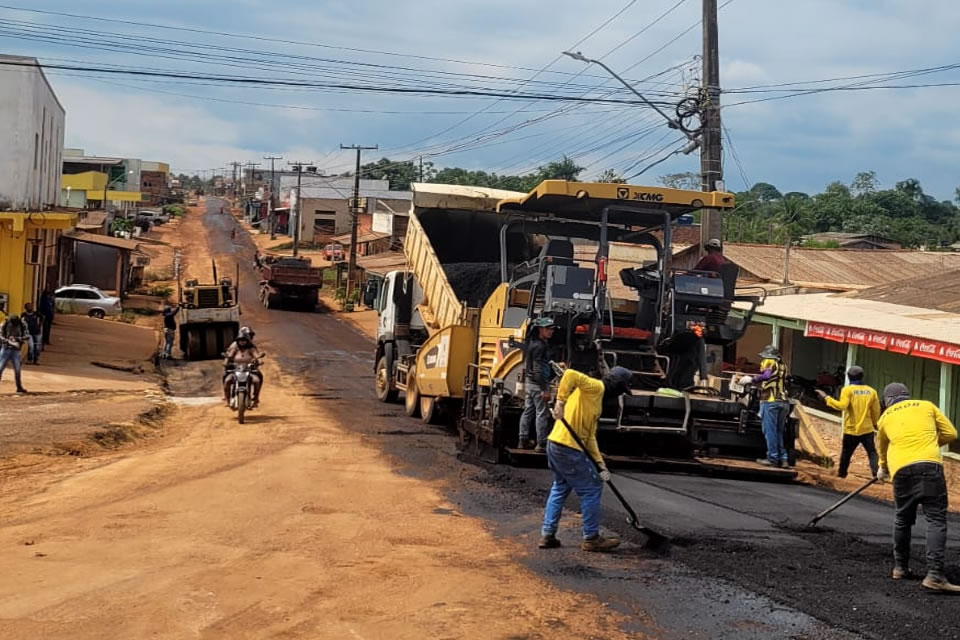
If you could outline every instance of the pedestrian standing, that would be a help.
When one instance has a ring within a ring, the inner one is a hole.
[[[550,398],[550,382],[553,376],[549,352],[549,341],[552,337],[555,329],[553,319],[546,317],[540,317],[533,322],[533,333],[524,348],[524,387],[525,391],[524,406],[519,425],[519,448],[528,449],[534,446],[534,450],[539,453],[545,453],[550,422],[549,402]],[[536,441],[532,441],[530,437],[531,426],[535,421]]]
[[[24,305],[24,311],[21,317],[26,333],[28,350],[27,355],[27,363],[37,365],[39,356],[42,347],[42,316],[34,310],[31,302]]]
[[[21,381],[21,350],[26,337],[25,327],[18,315],[10,315],[0,326],[0,379],[8,363],[13,365],[17,393],[26,393]]]
[[[946,416],[930,401],[911,399],[908,388],[900,383],[891,383],[884,388],[883,395],[885,410],[878,423],[879,468],[876,478],[882,482],[892,476],[895,508],[893,580],[911,577],[910,567],[911,535],[918,507],[922,507],[927,526],[926,543],[927,573],[921,587],[939,592],[960,593],[960,587],[949,582],[944,574],[947,521],[948,496],[940,448],[957,439],[959,433]]]
[[[860,366],[851,366],[847,372],[849,384],[842,389],[839,400],[834,399],[819,389],[816,393],[829,407],[843,412],[843,439],[838,471],[838,477],[846,478],[851,459],[858,446],[862,446],[867,454],[872,474],[876,476],[878,469],[878,455],[876,450],[874,433],[881,414],[879,398],[875,389],[863,383],[864,372]]]
[[[784,382],[787,375],[779,350],[769,344],[759,355],[762,359],[760,367],[762,372],[756,376],[745,376],[740,379],[741,384],[761,384],[761,396],[760,413],[763,431],[767,447],[767,457],[756,461],[766,466],[788,467],[789,456],[784,443],[784,432],[790,407],[785,393]]]
[[[553,481],[546,505],[539,547],[545,549],[559,547],[561,543],[556,537],[564,503],[572,490],[579,496],[582,515],[582,536],[581,549],[588,551],[608,551],[619,545],[619,539],[600,536],[601,499],[604,482],[610,481],[610,475],[597,445],[597,425],[602,412],[605,397],[612,400],[629,391],[631,372],[623,367],[614,367],[601,381],[571,369],[565,371],[560,381],[553,413],[556,421],[547,441],[547,459],[553,475]],[[583,451],[561,418],[575,431],[588,451]],[[596,461],[601,470],[598,474],[590,458]]]
[[[176,314],[179,307],[173,307],[169,304],[165,304],[162,314],[164,327],[164,341],[163,357],[168,359],[172,357],[172,351],[177,328],[176,319]]]
[[[42,330],[43,345],[50,345],[51,330],[55,313],[55,298],[48,288],[42,292],[39,305],[39,311],[42,318],[43,325]]]

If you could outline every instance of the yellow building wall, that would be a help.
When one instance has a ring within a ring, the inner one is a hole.
[[[71,188],[71,190],[98,191],[102,194],[103,190],[106,185],[107,177],[106,173],[91,171],[81,173],[61,176],[61,189]]]
[[[45,242],[45,231],[52,230],[60,232],[71,229],[75,226],[77,215],[72,213],[0,213],[0,292],[8,296],[7,307],[8,313],[18,314],[22,313],[24,304],[29,302],[37,304],[35,292],[38,287],[42,290],[45,264],[54,264],[53,260],[47,260],[46,251],[41,251],[41,265],[28,264],[28,248],[31,240],[38,241],[43,246]],[[7,316],[0,311],[0,322]],[[61,233],[54,233],[56,243]]]

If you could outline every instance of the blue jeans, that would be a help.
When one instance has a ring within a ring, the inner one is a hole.
[[[787,402],[763,402],[760,406],[760,413],[762,424],[762,429],[767,443],[767,459],[774,464],[786,463],[789,457],[784,444],[784,435],[787,413],[789,406]]]
[[[585,539],[598,535],[599,532],[603,483],[590,460],[584,452],[549,441],[547,445],[547,455],[549,466],[553,473],[554,480],[547,500],[542,529],[542,536],[556,535],[564,503],[572,490],[580,497],[582,518],[582,532]]]
[[[165,329],[165,333],[164,337],[165,339],[163,355],[168,358],[172,357],[172,351],[174,343],[175,335],[176,331],[172,329]]]
[[[27,337],[28,352],[27,357],[28,362],[34,363],[38,362],[39,355],[42,350],[42,334],[29,334]]]
[[[15,380],[17,388],[21,387],[21,350],[5,346],[0,349],[0,378],[9,362],[13,364]]]
[[[524,407],[519,426],[519,434],[521,442],[530,438],[531,422],[536,421],[536,438],[538,446],[545,447],[550,427],[550,412],[547,401],[541,395],[543,391],[538,385],[532,382],[526,382]]]

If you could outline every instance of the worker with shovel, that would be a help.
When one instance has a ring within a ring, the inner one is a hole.
[[[623,367],[613,367],[601,381],[571,369],[566,370],[560,380],[553,412],[556,421],[547,441],[547,458],[554,479],[546,505],[539,548],[559,548],[560,542],[556,537],[563,506],[572,490],[580,497],[581,504],[583,537],[580,548],[586,551],[608,551],[620,545],[619,539],[605,537],[599,534],[603,485],[611,479],[599,450],[596,435],[605,395],[616,397],[629,391],[631,372]]]
[[[879,421],[878,428],[879,468],[876,478],[881,482],[892,476],[895,508],[894,549],[895,565],[892,574],[894,581],[910,577],[911,530],[916,518],[917,507],[922,506],[927,525],[926,548],[927,574],[921,583],[924,588],[938,592],[960,593],[960,587],[949,582],[943,573],[945,560],[948,497],[942,460],[941,447],[957,439],[958,433],[955,427],[934,404],[928,401],[911,399],[908,388],[900,383],[891,383],[884,388],[883,395],[885,410]]]

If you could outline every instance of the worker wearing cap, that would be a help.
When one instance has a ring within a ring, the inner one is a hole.
[[[556,328],[551,317],[540,317],[532,322],[533,331],[524,349],[524,386],[525,392],[524,407],[519,426],[519,448],[527,449],[534,445],[537,453],[545,453],[550,423],[549,401],[550,397],[550,382],[553,377],[553,371],[550,363],[549,342]],[[535,421],[536,441],[530,441],[531,426]]]
[[[738,381],[742,384],[761,384],[760,413],[763,431],[767,447],[767,457],[756,461],[766,466],[787,467],[789,463],[789,456],[784,443],[784,432],[790,407],[784,388],[784,382],[787,375],[786,368],[782,361],[779,350],[769,344],[759,355],[762,359],[760,367],[761,373],[756,376],[744,376]]]
[[[605,537],[599,534],[601,502],[603,483],[611,479],[597,444],[597,426],[606,396],[612,400],[629,391],[632,373],[623,367],[613,367],[601,381],[571,369],[565,371],[560,381],[553,413],[556,421],[547,441],[547,459],[554,478],[546,505],[539,548],[557,548],[561,544],[556,537],[563,506],[572,490],[579,496],[582,515],[582,536],[581,549],[588,551],[607,551],[619,545],[619,539]],[[566,426],[574,430],[586,449],[582,449]],[[600,468],[599,475],[590,458],[597,462]]]
[[[895,510],[893,580],[910,577],[911,530],[916,518],[917,507],[922,507],[927,526],[926,543],[927,574],[922,583],[923,588],[940,592],[960,593],[960,586],[953,585],[943,575],[946,548],[948,495],[942,460],[941,447],[957,439],[959,433],[947,417],[930,401],[911,399],[908,388],[900,383],[891,383],[884,388],[883,395],[885,410],[878,423],[879,468],[876,478],[881,482],[892,476]]]
[[[817,395],[831,408],[843,412],[843,432],[842,447],[837,477],[846,478],[851,459],[858,446],[862,446],[867,454],[872,474],[876,476],[878,469],[878,457],[874,440],[874,433],[880,417],[880,404],[877,392],[870,386],[863,384],[864,371],[860,366],[851,366],[847,372],[849,384],[842,389],[839,400],[826,395],[822,390],[816,390]]]
[[[725,264],[726,260],[722,253],[722,246],[719,239],[710,239],[704,245],[704,249],[706,253],[693,268],[694,271],[702,271],[715,272],[719,271],[721,265]]]

